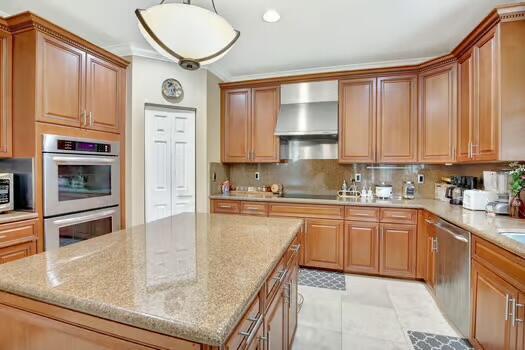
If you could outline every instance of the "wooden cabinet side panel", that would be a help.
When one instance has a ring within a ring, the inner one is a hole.
[[[259,163],[270,162],[279,162],[279,137],[274,135],[278,115],[280,107],[280,87],[265,87],[263,88],[254,88],[251,92],[252,96],[251,131],[251,150],[253,153],[253,157],[252,161]]]
[[[409,75],[403,76],[384,77],[378,78],[378,95],[377,118],[378,122],[377,143],[377,162],[404,163],[417,162],[417,75]]]
[[[12,157],[12,39],[11,35],[1,32],[0,33],[0,157]]]
[[[419,133],[418,137],[419,143],[418,149],[420,162],[436,163],[451,162],[455,160],[456,135],[456,103],[457,97],[456,62],[450,65],[422,73],[419,79]]]
[[[221,125],[222,161],[228,163],[237,163],[248,162],[249,154],[250,142],[249,138],[251,106],[251,89],[236,89],[234,90],[224,90],[221,92],[222,98]]]
[[[366,163],[375,162],[376,144],[376,78],[368,78],[364,79],[356,79],[339,81],[339,162],[344,163]]]

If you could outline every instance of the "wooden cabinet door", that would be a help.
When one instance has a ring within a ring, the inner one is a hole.
[[[265,316],[266,336],[267,350],[286,350],[288,341],[286,334],[285,315],[285,305],[283,287],[282,285],[269,307]]]
[[[252,97],[251,130],[251,161],[256,163],[273,162],[279,162],[279,137],[274,135],[278,115],[280,107],[280,87],[277,86],[273,87],[255,88],[251,90]]]
[[[457,97],[456,62],[449,65],[421,73],[419,77],[419,134],[418,141],[419,161],[429,163],[440,163],[453,162],[455,159],[456,135],[456,103]]]
[[[415,277],[416,251],[416,234],[417,230],[415,225],[394,224],[381,224],[380,235],[380,274],[390,276],[411,278]]]
[[[516,349],[525,349],[525,293],[520,292],[518,296],[517,307],[515,311],[517,320],[516,319],[517,335],[517,344]]]
[[[475,68],[474,83],[475,88],[474,117],[474,136],[472,152],[475,159],[484,161],[493,160],[498,160],[499,142],[499,117],[498,94],[497,44],[496,27],[491,32],[487,33],[474,47]]]
[[[363,79],[356,79],[339,81],[339,162],[344,163],[368,163],[375,162],[376,140],[376,78],[367,78]]]
[[[294,338],[297,327],[298,321],[298,273],[299,269],[298,262],[299,256],[295,254],[291,264],[290,269],[289,275],[286,286],[288,295],[287,294],[288,302],[288,314],[287,318],[288,322],[287,330],[288,344],[288,349],[290,349]]]
[[[36,253],[36,241],[31,241],[24,243],[18,244],[0,249],[0,264],[1,264],[16,260],[32,255]]]
[[[11,110],[12,103],[11,99],[12,67],[12,38],[10,34],[0,31],[0,157],[12,157],[12,108]]]
[[[125,112],[125,70],[107,61],[89,54],[87,55],[86,76],[86,110],[88,114],[87,118],[86,127],[92,129],[111,132],[120,132],[120,125],[122,117]]]
[[[379,274],[379,224],[371,222],[358,222],[348,221],[345,225],[344,248],[344,272],[358,272],[375,274]]]
[[[37,99],[37,111],[36,120],[46,122],[70,126],[80,127],[85,113],[85,102],[84,98],[85,84],[85,64],[86,56],[85,52],[75,47],[64,42],[42,34],[38,34],[39,36],[38,42],[39,70],[40,75],[36,91]]]
[[[222,124],[221,128],[222,134],[222,161],[226,163],[241,163],[249,161],[250,143],[250,131],[251,89],[236,89],[232,90],[222,90]]]
[[[305,266],[334,269],[339,270],[343,270],[343,239],[344,221],[340,220],[310,219],[306,219],[305,240]]]
[[[479,349],[499,349],[506,350],[515,349],[516,341],[516,328],[512,327],[511,316],[511,306],[513,298],[518,298],[518,291],[504,280],[474,260],[472,264],[472,336],[472,341]]]
[[[457,161],[462,162],[471,160],[471,149],[473,134],[473,66],[473,60],[472,51],[470,51],[458,60],[458,103],[457,156]]]
[[[407,76],[395,76],[378,78],[378,105],[377,120],[378,124],[377,147],[378,156],[377,161],[381,163],[409,163],[417,161],[417,75],[409,75]]]

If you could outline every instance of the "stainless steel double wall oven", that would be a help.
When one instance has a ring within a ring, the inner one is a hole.
[[[110,142],[53,135],[43,135],[44,213],[45,243],[46,251],[112,232],[120,228],[120,147],[119,142]]]

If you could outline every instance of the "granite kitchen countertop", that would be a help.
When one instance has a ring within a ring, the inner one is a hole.
[[[10,223],[13,222],[25,220],[33,219],[38,217],[38,214],[36,212],[24,211],[11,211],[4,213],[0,214],[0,224]]]
[[[0,266],[0,290],[148,330],[208,345],[219,346],[224,343],[301,227],[303,220],[290,218],[274,218],[239,216],[216,214],[181,214],[148,224],[134,227],[33,256]]]
[[[424,209],[466,230],[524,258],[525,258],[525,244],[502,235],[501,232],[514,230],[525,233],[525,219],[514,219],[507,216],[489,216],[483,211],[472,211],[457,205],[452,205],[447,202],[431,199],[425,199],[403,200],[399,199],[387,200],[383,200],[373,199],[369,200],[361,199],[345,199],[337,198],[334,194],[333,199],[323,198],[297,198],[275,197],[264,197],[255,194],[251,195],[211,195],[210,199],[259,201],[286,203],[319,204],[328,205],[346,205],[363,206],[409,208]]]

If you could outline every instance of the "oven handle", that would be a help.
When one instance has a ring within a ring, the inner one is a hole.
[[[59,163],[101,163],[99,164],[114,163],[116,160],[116,158],[102,157],[72,157],[56,156],[52,158],[53,161]]]
[[[116,213],[116,209],[109,209],[111,210],[106,210],[98,213],[86,215],[78,217],[70,218],[55,220],[53,223],[58,226],[68,225],[73,224],[80,223],[110,216]]]

